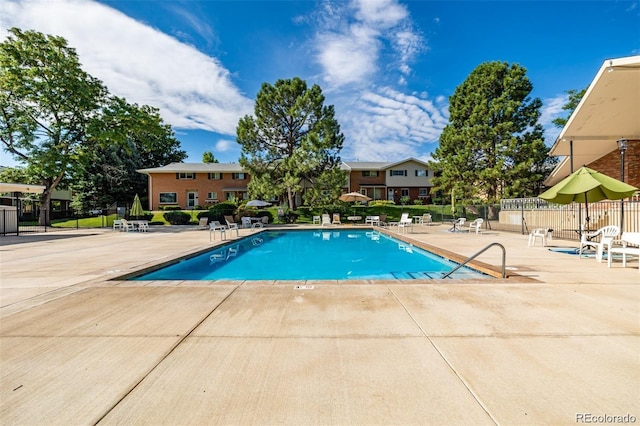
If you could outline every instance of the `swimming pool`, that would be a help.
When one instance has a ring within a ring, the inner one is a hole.
[[[362,279],[438,279],[459,264],[377,231],[365,230],[296,230],[292,231],[272,230],[256,234],[193,257],[181,260],[171,265],[130,279],[135,280],[339,280]],[[489,276],[464,266],[450,277],[457,279],[479,278],[483,279]]]

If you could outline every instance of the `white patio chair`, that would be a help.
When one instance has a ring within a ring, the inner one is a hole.
[[[547,228],[536,228],[529,234],[528,245],[529,247],[533,246],[535,247],[536,240],[539,238],[541,241],[542,247],[545,247],[547,238],[550,238],[550,230]]]
[[[211,237],[212,231],[214,235],[214,240],[215,238],[215,233],[216,231],[220,232],[220,236],[221,240],[226,238],[226,231],[227,227],[223,225],[218,221],[213,221],[209,223],[209,232],[210,240],[211,242]]]
[[[599,263],[602,262],[603,254],[605,247],[607,251],[609,251],[613,242],[620,232],[620,228],[614,225],[610,225],[601,228],[594,232],[584,232],[581,234],[581,238],[579,250],[579,257],[582,258],[583,251],[587,246],[596,247],[596,259]],[[600,241],[595,241],[598,237]]]
[[[125,219],[121,219],[121,224],[122,230],[126,232],[135,230],[135,226],[131,223]]]
[[[234,217],[226,215],[228,216],[224,216],[227,226],[230,231],[232,230],[236,230],[236,236],[239,236],[239,228],[237,223],[235,223],[233,218]]]
[[[485,219],[479,218],[478,218],[470,222],[469,223],[469,233],[471,233],[473,229],[477,235],[479,233]]]

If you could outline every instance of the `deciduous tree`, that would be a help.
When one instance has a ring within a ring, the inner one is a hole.
[[[22,163],[28,165],[28,170],[38,176],[41,184],[46,187],[43,196],[43,205],[49,205],[52,192],[62,180],[75,160],[82,154],[90,125],[96,119],[108,93],[102,83],[82,70],[75,50],[68,46],[64,38],[46,35],[33,31],[24,31],[14,28],[9,31],[9,35],[0,45],[0,139],[4,148]],[[47,215],[43,208],[39,223],[45,224]]]
[[[286,194],[289,208],[295,209],[295,196],[306,182],[317,188],[337,181],[327,176],[336,173],[340,160],[339,155],[344,139],[335,116],[334,106],[324,106],[324,96],[320,87],[315,85],[308,89],[306,82],[296,77],[288,80],[279,80],[273,85],[264,82],[257,96],[253,116],[246,116],[240,119],[237,128],[237,141],[242,146],[240,163],[251,175],[249,190],[253,197],[271,197]]]

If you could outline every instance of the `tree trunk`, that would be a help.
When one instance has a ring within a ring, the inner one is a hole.
[[[50,188],[46,188],[43,194],[41,207],[40,209],[38,223],[41,226],[50,226],[50,214],[48,214],[51,203],[52,189]]]
[[[289,208],[290,210],[294,210],[295,208],[293,192],[292,192],[291,188],[287,188],[287,192]]]

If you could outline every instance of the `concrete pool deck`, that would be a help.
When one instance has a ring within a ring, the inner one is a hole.
[[[522,278],[451,283],[420,281],[251,282],[123,281],[112,278],[213,245],[207,231],[175,227],[153,228],[147,233],[94,230],[54,232],[0,238],[0,424],[306,424],[573,424],[620,416],[640,417],[640,276],[636,257],[624,269],[618,260],[610,270],[605,263],[527,245],[527,236],[495,231],[472,234],[451,234],[444,225],[416,228],[407,237],[468,256],[494,241],[506,246],[508,270],[518,272]],[[500,266],[501,251],[493,247],[478,258],[484,263]],[[552,240],[550,246],[577,247],[577,242]],[[308,289],[295,289],[295,284],[307,284]]]

